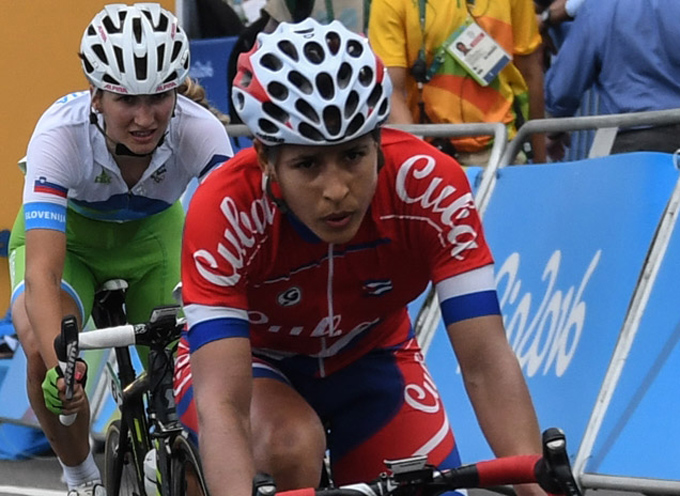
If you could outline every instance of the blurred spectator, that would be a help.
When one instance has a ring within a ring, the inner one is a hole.
[[[239,14],[231,3],[226,0],[191,0],[184,5],[183,24],[190,39],[214,38],[239,35],[244,29],[245,16]],[[240,6],[241,0],[238,0]]]
[[[567,34],[574,18],[577,12],[584,0],[535,0],[539,30],[542,36],[544,44],[544,66],[545,70],[549,69],[552,59],[556,54]]]
[[[368,19],[369,0],[267,0],[259,19],[246,27],[239,37],[230,55],[227,70],[227,86],[230,92],[232,80],[236,72],[237,61],[240,54],[248,51],[253,47],[257,34],[262,31],[272,33],[280,22],[299,22],[310,16],[323,23],[328,23],[335,19],[339,20],[350,30],[361,33],[365,32]],[[233,108],[233,104],[229,98],[230,104],[229,112],[232,123],[241,123],[240,118]]]
[[[668,109],[680,107],[680,42],[680,28],[676,22],[680,17],[680,2],[676,0],[623,0],[611,1],[587,0],[580,8],[569,33],[546,75],[545,90],[547,112],[554,117],[573,116],[579,107],[584,93],[593,86],[599,97],[601,114],[610,114]],[[619,153],[641,150],[673,152],[680,147],[680,125],[619,129],[611,153]]]
[[[504,122],[508,127],[510,138],[514,137],[517,128],[528,118],[544,117],[542,50],[533,1],[529,0],[471,0],[463,1],[441,0],[372,0],[369,22],[369,37],[376,52],[387,66],[395,88],[392,98],[391,123],[447,123]],[[491,137],[475,137],[432,140],[434,144],[464,164],[484,165],[488,162]],[[545,144],[543,135],[535,135],[532,140],[535,162],[545,162]],[[502,53],[498,48],[502,48],[508,56],[504,68],[501,61],[493,68],[480,67],[480,59]],[[464,38],[470,27],[479,26],[487,34],[475,41]],[[467,54],[455,50],[457,41],[474,42],[476,48]],[[488,70],[486,85],[480,84],[479,79]]]
[[[544,4],[539,15],[539,30],[543,31],[548,28],[558,25],[566,21],[570,21],[574,19],[578,10],[585,0],[554,0],[550,2],[542,2]],[[536,2],[536,3],[541,4],[541,2]]]
[[[366,33],[368,18],[369,0],[304,0],[300,1],[282,0],[267,0],[265,10],[269,15],[271,20],[266,30],[272,32],[279,22],[291,22],[295,19],[299,20],[310,16],[322,23],[329,23],[334,20],[339,20],[349,29],[358,33]],[[291,11],[291,5],[302,11],[295,13]]]

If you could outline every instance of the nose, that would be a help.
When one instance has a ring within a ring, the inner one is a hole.
[[[143,128],[147,128],[152,126],[155,120],[155,114],[154,107],[146,102],[141,102],[135,110],[135,115],[134,120],[135,124]]]
[[[346,173],[340,168],[330,164],[322,177],[323,185],[323,195],[325,199],[335,203],[338,203],[348,196],[350,189],[350,179]]]

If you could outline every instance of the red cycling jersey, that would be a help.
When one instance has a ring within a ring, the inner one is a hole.
[[[435,283],[445,324],[484,315],[500,314],[495,289],[492,261],[465,172],[454,160],[410,134],[391,129],[383,129],[381,143],[384,158],[374,198],[356,236],[348,244],[332,245],[322,242],[289,212],[283,212],[265,191],[263,175],[254,149],[244,150],[212,173],[200,186],[192,198],[186,221],[182,260],[183,301],[189,326],[188,337],[192,352],[210,341],[236,336],[249,336],[255,353],[276,359],[302,355],[313,358],[313,374],[322,377],[353,362],[373,349],[394,346],[405,342],[412,333],[406,305],[421,294],[430,282]],[[273,196],[280,196],[273,183]]]

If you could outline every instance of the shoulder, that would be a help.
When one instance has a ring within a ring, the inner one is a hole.
[[[423,140],[409,133],[400,130],[384,127],[381,138],[381,147],[385,160],[385,169],[391,173],[404,174],[404,169],[410,168],[417,164],[420,169],[427,162],[431,168],[447,172],[447,176],[460,176],[465,177],[465,173],[457,161]]]
[[[62,97],[49,106],[40,118],[36,126],[35,132],[42,132],[55,129],[79,126],[85,127],[89,122],[89,118],[91,103],[89,92],[77,92]]]
[[[233,157],[229,159],[214,170],[201,182],[192,198],[192,203],[211,205],[219,204],[225,197],[240,198],[243,202],[247,198],[256,196],[262,192],[262,173],[257,161],[257,157],[253,147],[242,150]]]
[[[226,132],[224,126],[214,114],[209,110],[183,95],[179,94],[177,99],[176,114],[178,118],[178,124],[182,133],[190,133],[197,134],[202,132],[206,129],[213,129],[226,136]]]
[[[376,200],[381,203],[391,203],[396,210],[431,210],[434,203],[442,202],[446,203],[465,196],[464,204],[472,200],[471,189],[465,172],[456,160],[415,136],[405,132],[387,128],[383,132],[381,147],[384,157],[384,166],[380,173]]]
[[[90,144],[91,136],[89,128],[90,102],[90,96],[88,92],[70,94],[61,98],[52,104],[42,115],[36,125],[28,145],[28,152],[29,164],[38,156],[40,162],[47,161],[47,162],[62,161],[64,165],[78,162],[80,157],[91,148]]]

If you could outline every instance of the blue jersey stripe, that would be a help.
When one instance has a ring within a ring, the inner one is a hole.
[[[242,337],[249,338],[249,324],[246,320],[231,318],[218,318],[197,323],[189,329],[187,334],[191,352],[194,352],[204,345],[213,341],[233,337]]]
[[[98,220],[115,221],[125,221],[142,219],[163,211],[172,205],[162,200],[129,194],[117,194],[104,201],[88,202],[83,200],[69,199],[69,206],[75,211],[86,217]]]
[[[472,318],[489,315],[501,314],[496,290],[487,290],[453,297],[445,300],[440,305],[444,322],[447,326],[453,323]]]
[[[66,232],[66,206],[62,204],[58,204],[46,202],[32,202],[24,204],[25,230],[36,229],[48,229]]]
[[[198,177],[201,179],[209,172],[213,169],[218,165],[223,163],[231,157],[224,155],[220,155],[218,154],[213,156],[206,166],[201,170]]]

